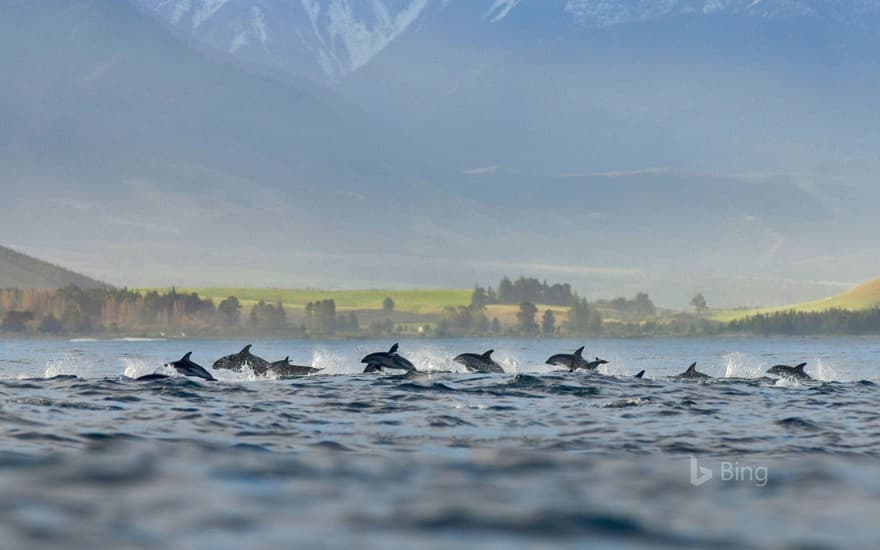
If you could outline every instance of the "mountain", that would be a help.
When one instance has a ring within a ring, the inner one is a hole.
[[[713,306],[796,301],[831,294],[878,271],[873,252],[878,192],[871,183],[877,164],[879,114],[872,106],[880,74],[872,32],[843,17],[686,14],[681,10],[631,22],[601,25],[571,11],[571,2],[422,2],[225,2],[155,3],[102,0],[14,1],[0,4],[0,47],[12,54],[0,57],[0,182],[6,203],[0,231],[16,235],[16,245],[117,284],[130,286],[463,287],[523,274],[574,283],[582,295],[594,298],[648,291],[660,305],[683,307],[700,290]],[[278,58],[307,68],[287,71],[264,59],[250,61],[195,36],[212,28],[222,37],[232,23],[226,16],[251,17],[261,7],[267,46],[292,38]],[[329,79],[321,66],[309,14],[344,70]],[[277,17],[301,26],[288,33]],[[355,55],[354,36],[368,45]]]
[[[240,278],[255,282],[255,274],[271,271],[276,281],[321,261],[309,254],[361,252],[384,240],[395,240],[402,246],[419,238],[418,228],[400,237],[400,229],[422,222],[410,205],[445,205],[431,180],[434,172],[395,150],[394,139],[373,128],[348,104],[306,82],[280,81],[208,58],[190,48],[124,2],[105,0],[53,0],[44,2],[6,2],[0,8],[0,46],[15,55],[0,56],[0,69],[6,83],[0,90],[0,179],[8,208],[0,220],[2,231],[18,235],[19,244],[74,266],[87,266],[121,283],[160,282],[152,277],[220,283],[231,273],[248,273]],[[384,209],[396,212],[393,217],[375,215]],[[296,280],[305,285],[307,274]]]
[[[875,32],[880,22],[880,2],[872,0],[487,0],[306,0],[283,2],[268,0],[133,0],[139,7],[155,15],[182,35],[190,36],[208,49],[229,54],[245,61],[270,67],[277,71],[333,81],[341,79],[365,66],[407,32],[432,32],[431,26],[438,23],[460,32],[463,28],[491,35],[503,27],[530,32],[539,27],[543,40],[552,40],[581,29],[591,29],[695,15],[707,17],[735,16],[775,20],[802,18],[823,22],[842,23]]]
[[[37,289],[55,289],[73,285],[85,289],[106,286],[99,281],[38,259],[28,256],[6,247],[0,246],[0,288]]]
[[[865,184],[874,180],[877,114],[871,106],[880,75],[875,53],[880,45],[880,0],[369,0],[303,0],[295,3],[260,0],[131,0],[187,41],[219,57],[257,67],[282,78],[306,78],[328,85],[376,122],[442,167],[459,171],[492,166],[543,173],[600,172],[659,167],[716,172],[824,173]]]

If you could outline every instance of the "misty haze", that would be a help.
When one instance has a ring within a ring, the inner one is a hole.
[[[0,436],[0,548],[496,548],[519,547],[873,548],[880,533],[872,520],[878,514],[880,271],[877,249],[880,159],[880,0],[0,0],[0,413],[5,435]]]

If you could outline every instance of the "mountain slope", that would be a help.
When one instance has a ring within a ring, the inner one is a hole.
[[[841,309],[855,311],[872,309],[880,307],[880,277],[857,286],[839,294],[818,300],[802,303],[744,310],[733,310],[716,312],[713,316],[716,320],[727,322],[742,319],[759,314],[768,314],[791,311],[806,312],[820,312],[832,309]]]
[[[85,289],[105,286],[101,282],[44,261],[28,256],[0,245],[0,288],[37,289],[52,289],[61,288],[72,285]]]
[[[253,277],[265,265],[284,255],[282,273],[292,273],[305,254],[362,251],[420,221],[409,204],[422,203],[442,208],[441,197],[430,182],[431,174],[396,149],[393,138],[363,122],[355,112],[328,92],[316,96],[311,84],[284,83],[209,59],[193,51],[125,3],[112,0],[9,2],[0,7],[0,47],[15,54],[0,57],[0,68],[6,84],[0,88],[0,173],[8,203],[17,205],[0,218],[0,229],[20,235],[19,244],[77,266],[91,266],[123,282],[142,282],[144,262],[153,274],[165,270],[167,277],[218,283],[226,274],[214,279],[218,266]],[[400,212],[394,217],[373,215],[382,208]],[[408,233],[416,242],[419,230]]]

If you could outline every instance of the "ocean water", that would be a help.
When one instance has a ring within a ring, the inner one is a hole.
[[[0,548],[434,548],[626,547],[631,548],[878,548],[880,530],[880,340],[864,338],[741,338],[602,340],[402,340],[400,349],[422,372],[406,375],[362,375],[359,359],[369,352],[386,350],[393,342],[258,341],[252,351],[272,361],[285,357],[325,368],[320,375],[290,380],[259,379],[247,373],[218,372],[214,383],[180,378],[137,383],[132,377],[164,371],[163,364],[192,351],[194,360],[204,366],[243,347],[243,341],[3,341],[0,350]],[[583,346],[587,354],[611,361],[596,372],[563,373],[542,363],[549,355]],[[492,347],[506,374],[468,374],[450,360],[461,352],[482,352]],[[760,377],[772,364],[807,362],[815,383],[776,382]],[[703,384],[669,379],[692,363],[716,378]],[[631,378],[644,368],[645,380]]]

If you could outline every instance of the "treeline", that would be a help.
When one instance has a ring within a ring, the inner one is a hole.
[[[545,281],[540,281],[535,278],[521,277],[515,281],[505,276],[501,279],[496,290],[491,286],[484,288],[476,285],[471,298],[471,305],[478,307],[495,304],[520,304],[525,302],[568,307],[579,298],[568,283],[550,285]]]
[[[250,306],[244,306],[237,297],[229,297],[216,304],[210,299],[204,299],[193,293],[180,293],[173,288],[166,292],[150,291],[146,293],[108,287],[84,289],[73,286],[57,290],[21,289],[0,289],[0,332],[7,334],[72,335],[182,336],[257,336],[294,338],[309,337],[359,336],[365,334],[355,312],[338,313],[334,299],[306,304],[303,322],[291,322],[283,302],[268,303],[262,300]],[[389,318],[371,321],[365,335],[389,335],[402,331]],[[390,314],[394,302],[383,304],[384,312]]]
[[[224,334],[291,335],[302,333],[302,328],[288,326],[285,309],[281,303],[269,304],[262,301],[250,307],[245,318],[245,309],[237,298],[229,297],[215,306],[213,300],[200,298],[196,293],[179,293],[173,288],[167,292],[152,291],[143,293],[126,289],[104,288],[82,289],[72,286],[60,290],[8,289],[0,291],[0,331],[8,333],[33,333],[49,335],[67,334],[78,335],[103,334],[163,334],[220,335]]]
[[[441,337],[454,336],[512,335],[527,336],[594,335],[603,334],[603,322],[601,313],[584,299],[575,299],[567,310],[561,311],[548,308],[541,312],[537,306],[531,302],[521,302],[515,316],[517,323],[504,327],[496,316],[489,320],[485,306],[472,305],[446,308],[443,317],[436,327],[436,335]]]
[[[728,330],[732,332],[759,334],[801,335],[836,334],[850,334],[854,335],[871,334],[880,334],[880,307],[871,309],[855,311],[840,309],[831,309],[823,311],[810,312],[794,311],[784,311],[766,314],[758,314],[739,320],[732,321],[728,325]]]

